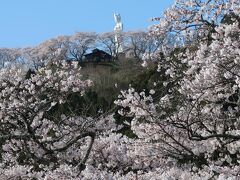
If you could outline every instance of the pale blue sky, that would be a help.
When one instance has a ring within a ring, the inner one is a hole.
[[[161,15],[165,9],[169,7],[173,4],[173,0],[0,0],[0,47],[23,47],[36,45],[45,40],[62,35],[69,35],[78,31],[105,32],[112,31],[114,27],[114,22],[113,13],[117,12],[121,14],[124,27],[124,31],[143,29],[145,30],[152,24],[149,19],[152,17],[156,17]]]

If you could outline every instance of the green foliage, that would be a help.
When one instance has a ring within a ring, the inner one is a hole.
[[[134,60],[130,59],[128,60],[121,60],[113,62],[96,63],[85,64],[82,69],[83,78],[86,79],[90,79],[93,81],[94,85],[91,89],[97,93],[99,97],[103,97],[111,105],[113,101],[117,99],[117,97],[122,89],[127,89],[131,83],[135,80],[137,76],[143,72],[145,70],[139,65],[141,64],[137,62]]]
[[[31,75],[34,75],[35,73],[33,70],[29,69],[26,74],[25,77],[26,79],[30,79]]]
[[[226,24],[232,24],[237,21],[239,24],[240,22],[240,16],[236,14],[235,15],[232,11],[231,13],[224,15],[223,20],[222,18],[221,23]],[[240,27],[240,24],[239,25]]]
[[[116,124],[124,126],[119,130],[117,132],[122,134],[130,138],[138,138],[136,134],[135,135],[131,129],[131,126],[126,124],[127,123],[123,123],[126,122],[130,124],[132,119],[132,117],[120,116],[122,115],[118,114],[117,110],[114,115],[114,119],[116,120]]]
[[[137,136],[132,132],[131,127],[123,122],[131,123],[132,118],[128,117],[120,116],[117,112],[119,108],[113,108],[116,106],[114,103],[120,93],[121,90],[128,89],[130,84],[134,87],[136,91],[141,91],[144,89],[147,95],[151,89],[156,89],[156,94],[152,96],[162,96],[168,93],[168,89],[161,84],[169,77],[165,76],[164,70],[157,72],[157,63],[150,63],[148,68],[142,68],[141,63],[133,59],[122,60],[115,62],[92,63],[88,63],[82,64],[82,69],[83,79],[91,79],[94,85],[87,91],[82,95],[75,93],[70,94],[67,101],[63,104],[59,104],[55,105],[52,109],[45,114],[48,118],[58,121],[59,118],[63,113],[67,115],[75,114],[81,116],[81,115],[95,117],[102,113],[106,113],[114,109],[114,115],[117,124],[123,126],[117,132],[127,136],[130,138],[137,138]]]
[[[49,111],[48,110],[47,116],[56,119],[63,113],[69,115],[73,114],[81,116],[81,115],[94,117],[95,116],[99,115],[99,113],[103,113],[107,111],[109,108],[109,104],[103,97],[99,97],[98,94],[90,89],[89,91],[88,91],[83,95],[77,93],[73,93],[68,97],[68,101],[63,104],[58,104],[55,106]]]

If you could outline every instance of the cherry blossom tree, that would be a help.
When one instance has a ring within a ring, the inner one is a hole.
[[[99,46],[105,50],[107,52],[113,57],[116,56],[116,49],[115,34],[114,32],[107,32],[105,33],[99,34],[98,37],[97,41],[98,41]]]
[[[69,37],[67,36],[59,36],[59,37],[48,40],[43,42],[37,46],[33,47],[29,47],[23,48],[21,50],[21,58],[25,61],[29,68],[36,69],[36,70],[40,68],[45,66],[48,62],[55,60],[67,60],[68,41]]]
[[[19,48],[1,48],[0,51],[0,68],[3,68],[12,64],[20,63],[24,63],[24,62],[21,56],[21,49]]]
[[[150,36],[148,32],[142,31],[130,31],[132,32],[127,32],[125,33],[126,38],[124,39],[127,39],[125,43],[126,43],[127,51],[129,51],[133,53],[133,57],[139,60],[140,61],[147,58],[149,60],[151,60],[151,54],[155,53],[160,47],[163,44],[162,41],[163,38],[159,36]]]
[[[160,23],[151,27],[151,32],[154,34],[158,34],[159,36],[163,36],[167,34],[167,33],[171,33],[175,35],[177,39],[183,42],[193,38],[200,40],[211,40],[211,33],[216,33],[215,29],[221,21],[225,15],[231,12],[235,14],[239,14],[240,9],[238,0],[180,0],[176,0],[173,6],[164,12],[164,16],[159,18],[153,18]]]
[[[198,168],[202,168],[211,167],[213,174],[209,177],[228,177],[224,172],[232,170],[230,176],[235,177],[239,176],[239,144],[240,140],[239,133],[239,72],[239,50],[240,46],[239,41],[240,33],[238,20],[233,17],[231,24],[219,24],[211,35],[212,42],[204,41],[194,51],[190,46],[183,49],[179,52],[174,51],[166,56],[161,56],[158,69],[167,80],[156,82],[165,86],[166,90],[156,94],[158,88],[148,91],[138,92],[133,88],[123,92],[119,100],[115,102],[124,108],[119,112],[120,114],[134,117],[131,123],[131,128],[136,135],[145,142],[150,143],[145,148],[153,146],[160,158],[167,159],[171,158],[181,164],[188,164],[197,171]]]
[[[69,42],[68,54],[68,58],[74,60],[78,61],[82,61],[83,59],[84,53],[85,55],[87,51],[94,47],[97,36],[96,33],[82,32],[77,32],[77,33],[70,37]]]
[[[84,93],[85,89],[91,85],[91,80],[82,81],[77,63],[71,64],[64,62],[53,61],[46,67],[39,69],[36,73],[31,75],[29,78],[25,78],[24,72],[16,67],[1,70],[1,76],[0,80],[1,84],[0,93],[1,101],[0,106],[1,128],[0,132],[1,146],[1,162],[6,165],[13,166],[17,164],[31,165],[35,168],[38,169],[45,165],[53,167],[62,162],[78,165],[80,167],[84,164],[89,154],[88,149],[86,150],[86,154],[81,157],[81,153],[78,148],[81,138],[90,137],[90,141],[89,148],[91,148],[94,138],[94,133],[87,130],[91,125],[93,119],[85,117],[75,117],[74,115],[63,113],[59,116],[55,116],[51,113],[52,109],[62,104],[67,103],[70,93]]]

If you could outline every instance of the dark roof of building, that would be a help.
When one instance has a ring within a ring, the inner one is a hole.
[[[89,53],[84,55],[87,59],[91,59],[96,57],[106,59],[104,58],[108,59],[113,57],[112,56],[104,51],[96,48],[97,49],[92,50],[92,53]]]

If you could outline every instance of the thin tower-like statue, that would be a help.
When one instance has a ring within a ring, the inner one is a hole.
[[[121,17],[120,14],[114,13],[114,15],[115,23],[116,23],[114,28],[115,36],[115,41],[116,51],[117,53],[122,52],[123,52],[123,42],[122,38],[123,24],[121,21]]]

